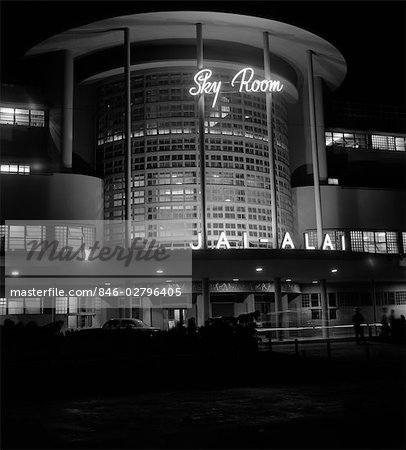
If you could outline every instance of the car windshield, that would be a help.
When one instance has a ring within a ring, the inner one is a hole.
[[[143,328],[148,327],[145,323],[138,319],[130,319],[126,320],[112,319],[104,324],[102,328],[125,328],[129,327],[134,328]]]
[[[133,319],[129,320],[123,320],[122,325],[125,326],[130,326],[139,328],[140,327],[147,327],[147,325],[143,322],[140,320],[136,319]]]

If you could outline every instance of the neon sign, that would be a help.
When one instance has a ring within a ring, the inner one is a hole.
[[[224,231],[222,231],[214,247],[216,249],[230,249],[231,246]],[[296,249],[295,245],[289,233],[290,232],[286,232],[283,238],[282,242],[280,246],[281,249]],[[330,236],[327,232],[324,236],[323,242],[321,248],[323,250],[337,250],[333,244]],[[203,240],[202,238],[202,234],[199,232],[197,236],[198,241],[196,244],[190,243],[190,248],[193,250],[198,250],[202,249]],[[307,250],[313,250],[317,248],[309,244],[309,234],[305,232],[304,237],[304,248]],[[250,248],[247,232],[243,232],[241,242],[243,248]],[[346,244],[345,237],[344,234],[341,238],[341,250],[344,251],[346,250]]]
[[[250,93],[255,93],[260,92],[264,93],[271,92],[280,92],[284,86],[279,80],[254,79],[254,69],[247,67],[238,72],[233,78],[231,82],[231,86],[234,87],[238,86],[239,92]],[[212,81],[213,72],[209,69],[203,69],[195,74],[194,79],[195,86],[189,89],[189,94],[195,96],[203,94],[214,95],[212,107],[215,107],[222,87],[222,81]]]

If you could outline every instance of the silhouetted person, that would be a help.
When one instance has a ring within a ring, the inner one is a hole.
[[[404,342],[406,338],[406,319],[404,315],[401,315],[399,320],[400,332],[402,342]]]
[[[352,318],[352,319],[354,326],[355,335],[357,344],[361,344],[360,343],[361,340],[364,344],[365,343],[364,332],[363,333],[362,323],[364,322],[364,318],[360,311],[361,311],[359,307],[354,308],[355,313]]]
[[[390,333],[391,337],[393,337],[396,332],[396,322],[395,311],[392,309],[390,312],[389,318],[388,321],[389,321]]]
[[[383,310],[383,314],[381,318],[381,325],[382,323],[381,334],[382,338],[386,340],[389,338],[390,330],[389,324],[387,316],[387,310],[385,307]]]
[[[197,332],[197,328],[196,321],[194,317],[193,317],[189,319],[187,325],[187,334],[190,335],[195,335]]]
[[[11,319],[8,318],[4,320],[4,328],[7,329],[14,329],[15,327],[15,322]]]

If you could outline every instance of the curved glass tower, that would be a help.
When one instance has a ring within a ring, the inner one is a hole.
[[[145,70],[133,72],[131,79],[132,123],[132,205],[133,237],[156,239],[163,245],[173,248],[186,246],[201,230],[200,183],[199,171],[197,99],[189,94],[195,72],[192,67]],[[242,234],[246,231],[250,247],[271,247],[271,199],[265,97],[262,93],[241,93],[230,85],[234,72],[226,69],[211,68],[224,87],[214,108],[211,96],[206,96],[205,117],[206,187],[208,246],[213,246],[223,230],[232,246],[242,246]],[[120,78],[109,78],[98,86],[98,154],[103,159],[105,187],[105,219],[118,224],[109,228],[110,240],[121,239],[120,221],[124,218],[124,135],[124,86]],[[279,239],[293,227],[288,142],[287,113],[283,94],[273,97],[273,121],[278,208],[278,229]]]

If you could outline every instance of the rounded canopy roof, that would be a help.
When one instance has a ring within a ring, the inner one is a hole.
[[[144,42],[165,39],[193,39],[196,35],[195,25],[200,22],[203,26],[203,39],[226,41],[248,45],[259,48],[263,47],[263,32],[268,32],[270,36],[270,51],[284,59],[305,77],[307,69],[306,60],[306,51],[311,50],[314,54],[314,75],[322,77],[332,88],[338,87],[344,79],[346,74],[346,63],[342,54],[331,44],[319,36],[300,28],[281,22],[257,17],[215,12],[180,11],[145,13],[115,17],[99,21],[80,27],[69,30],[51,37],[36,45],[27,52],[27,56],[32,56],[60,50],[71,50],[74,57],[83,56],[90,53],[107,48],[114,47],[123,43],[123,28],[129,28],[131,42]]]

